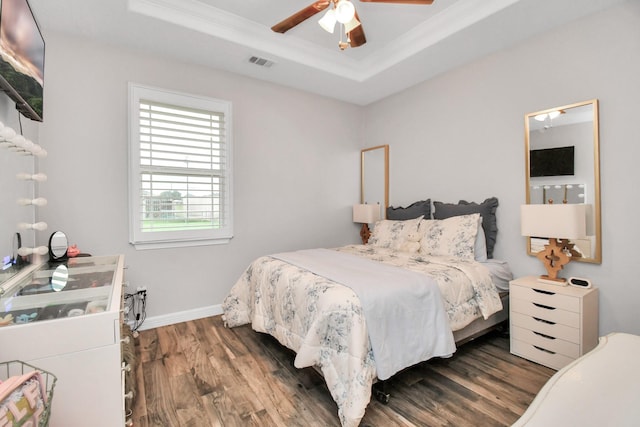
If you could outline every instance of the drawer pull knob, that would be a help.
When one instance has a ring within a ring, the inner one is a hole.
[[[533,347],[537,349],[538,350],[551,354],[556,354],[555,352],[548,350],[538,346],[533,345]]]
[[[552,340],[555,340],[556,338],[549,335],[548,335],[534,331],[531,331],[535,334],[544,338]]]
[[[538,289],[532,288],[532,290],[538,293],[544,294],[547,295],[554,295],[557,293],[550,291],[549,291]]]
[[[555,325],[557,323],[555,322],[554,322],[539,318],[535,317],[533,317],[533,319],[539,322],[551,325]]]
[[[537,307],[549,310],[554,310],[557,308],[549,306],[537,303],[532,303]]]

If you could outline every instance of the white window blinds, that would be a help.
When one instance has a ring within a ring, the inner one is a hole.
[[[231,236],[230,171],[230,142],[228,128],[229,112],[215,101],[204,109],[200,98],[196,98],[197,102],[190,103],[191,97],[180,96],[172,102],[167,102],[166,96],[146,96],[149,88],[136,91],[135,102],[135,132],[133,145],[137,148],[131,147],[133,176],[136,182],[134,192],[132,243],[147,242],[201,241],[223,237],[228,240]]]

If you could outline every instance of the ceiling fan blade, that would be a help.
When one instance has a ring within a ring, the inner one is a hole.
[[[316,1],[312,4],[285,19],[272,27],[270,28],[275,32],[284,33],[294,27],[325,9],[329,6],[330,2],[329,0],[319,0],[321,1]]]
[[[353,48],[358,47],[366,43],[366,38],[364,32],[362,22],[358,26],[348,33],[348,37],[350,41],[350,46]],[[357,12],[355,12],[355,19],[361,22]]]
[[[407,4],[429,5],[433,3],[434,0],[359,0],[362,2],[367,2],[386,3]]]

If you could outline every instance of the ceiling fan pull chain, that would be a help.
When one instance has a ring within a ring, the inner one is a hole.
[[[347,42],[343,41],[343,34],[345,34],[345,29],[344,24],[340,23],[340,40],[338,44],[340,50],[344,50],[348,47],[350,42],[348,34],[347,35]]]

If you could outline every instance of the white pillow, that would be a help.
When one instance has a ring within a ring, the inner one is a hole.
[[[376,222],[370,239],[369,244],[378,247],[385,248],[407,252],[417,252],[420,246],[418,242],[420,239],[419,226],[423,216],[409,220],[381,220]]]
[[[433,256],[447,256],[465,260],[474,260],[474,249],[479,227],[480,214],[476,213],[475,214],[456,216],[440,220],[428,220],[422,221],[421,227],[422,237],[420,248],[420,253]]]

